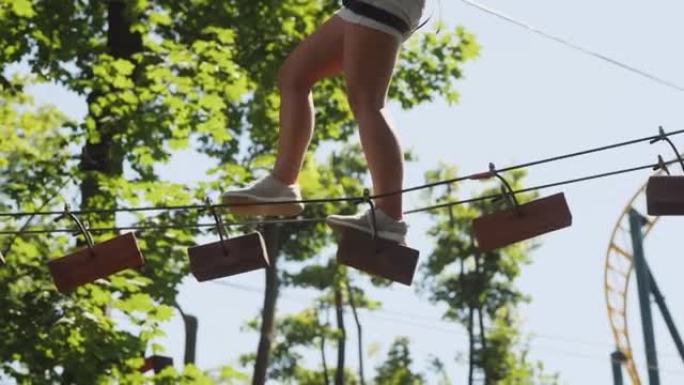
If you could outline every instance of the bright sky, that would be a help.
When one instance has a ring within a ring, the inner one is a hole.
[[[684,92],[677,91],[551,41],[454,0],[443,0],[442,18],[450,25],[461,24],[474,32],[483,48],[481,58],[466,67],[465,78],[458,86],[463,99],[453,108],[439,102],[405,113],[392,104],[391,108],[403,142],[419,156],[419,161],[409,165],[406,186],[421,184],[425,170],[435,168],[439,161],[457,165],[464,174],[485,170],[490,160],[499,167],[657,133],[659,124],[669,130],[684,129],[681,107]],[[624,206],[648,177],[647,171],[545,191],[544,195],[564,190],[574,215],[574,227],[541,238],[542,246],[533,252],[533,264],[526,268],[518,284],[533,300],[521,309],[524,333],[531,335],[531,356],[543,360],[548,371],[560,372],[563,384],[612,384],[608,355],[615,349],[606,314],[603,287],[604,261],[610,234]],[[602,1],[579,0],[571,2],[486,0],[487,5],[538,28],[678,84],[684,84],[684,55],[680,47],[684,29],[681,19],[684,7],[680,2]],[[438,321],[442,313],[413,289],[393,285],[392,289],[372,290],[372,294],[383,301],[385,311],[362,315],[368,351],[381,350],[369,357],[369,368],[381,361],[394,336],[410,336],[417,368],[424,369],[431,354],[444,360],[455,383],[463,383],[467,373],[464,359],[455,364],[455,355],[467,353],[465,329]],[[235,361],[240,354],[255,351],[258,335],[240,330],[246,320],[258,314],[262,302],[263,272],[255,272],[221,281],[229,287],[211,283],[199,284],[191,277],[183,284],[179,300],[186,311],[199,317],[198,365],[204,369]],[[680,278],[684,262],[674,251],[681,250],[682,239],[677,231],[683,219],[663,219],[645,244],[647,258],[680,328],[684,328],[684,300]],[[644,144],[603,154],[529,169],[528,184],[535,185],[654,162],[659,151],[668,159],[672,156],[666,145],[651,146]],[[684,369],[658,313],[654,314],[662,384],[682,383]],[[53,87],[41,87],[35,90],[39,100],[54,103],[74,117],[83,116],[84,102]],[[192,184],[203,177],[195,171],[197,156],[183,153],[164,171],[165,176]],[[427,215],[408,216],[411,228],[409,243],[425,258],[432,248],[424,232],[430,226]],[[645,381],[643,345],[636,296],[633,289],[628,312],[635,354]],[[177,317],[167,326],[168,338],[162,340],[177,363],[182,363],[182,321]],[[280,314],[301,309],[316,293],[286,289],[279,303]],[[356,363],[355,345],[348,348],[348,363]],[[413,207],[420,201],[418,195],[409,197],[407,207]],[[462,189],[464,196],[478,187],[470,184]],[[684,139],[674,138],[684,149]]]

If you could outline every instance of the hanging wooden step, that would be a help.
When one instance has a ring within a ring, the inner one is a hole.
[[[144,259],[139,247],[134,233],[128,233],[99,244],[85,247],[66,256],[48,262],[49,269],[56,286],[61,293],[68,293],[83,285],[93,282],[98,279],[104,278],[127,269],[135,269],[141,267],[144,263]]]
[[[665,173],[667,175],[655,175],[649,178],[646,189],[647,203],[647,211],[649,215],[658,216],[673,216],[684,215],[684,176],[672,176],[667,164],[661,155],[658,155],[658,163],[652,168]],[[659,135],[649,143],[653,144],[662,141],[667,142],[675,154],[676,160],[684,172],[684,160],[676,146],[669,137],[662,126],[659,129]]]
[[[188,248],[191,272],[200,282],[234,275],[267,267],[269,266],[269,259],[264,240],[259,231],[249,234],[208,244]]]
[[[649,215],[658,216],[673,216],[684,215],[684,176],[659,175],[650,177],[646,187],[647,205],[647,211]]]
[[[342,234],[338,245],[337,258],[340,263],[379,277],[410,286],[414,276],[419,256],[419,251],[397,243],[379,238],[373,239],[372,235],[350,228],[340,227],[335,229]]]
[[[188,248],[191,272],[200,282],[234,275],[267,267],[269,266],[269,259],[264,240],[260,233],[256,232],[229,239],[221,216],[208,198],[205,201],[206,209],[214,219],[216,224],[215,228],[220,238],[218,242]]]
[[[473,223],[473,230],[479,249],[486,252],[526,240],[554,231],[571,226],[572,222],[572,216],[563,193],[559,193],[545,198],[540,199],[475,219]]]

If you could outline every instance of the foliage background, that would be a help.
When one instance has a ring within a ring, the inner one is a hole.
[[[438,102],[407,114],[392,106],[393,115],[401,125],[404,140],[420,153],[420,163],[409,167],[409,184],[421,182],[424,171],[443,160],[469,171],[482,169],[490,159],[501,165],[585,147],[589,140],[601,143],[650,134],[657,123],[670,127],[682,127],[679,98],[669,91],[542,40],[454,2],[444,2],[444,18],[454,22],[463,23],[476,32],[486,51],[475,66],[470,66],[462,86],[463,99],[460,107],[450,108]],[[523,291],[534,294],[534,301],[525,308],[525,325],[538,334],[531,354],[542,357],[553,368],[562,368],[569,383],[610,382],[606,359],[611,347],[600,292],[602,256],[608,232],[627,198],[644,180],[644,174],[623,178],[620,183],[610,180],[567,190],[578,222],[573,229],[544,239],[544,244],[535,253],[535,262],[522,276]],[[491,2],[512,14],[620,57],[637,66],[654,69],[665,77],[678,78],[684,59],[675,49],[663,52],[662,47],[675,44],[682,27],[676,18],[682,12],[680,3],[645,7],[639,4],[621,4],[620,16],[615,18],[615,4],[583,1],[559,5],[527,0],[513,5]],[[240,322],[233,315],[237,311],[246,316],[254,314],[256,295],[236,288],[200,287],[189,281],[182,286],[181,302],[196,304],[195,312],[212,314],[199,336],[211,349],[211,354],[199,357],[202,362],[222,362],[224,356],[234,354],[234,346],[254,346],[254,335],[237,333],[227,341],[216,341],[216,333],[239,330]],[[640,148],[601,159],[588,159],[547,169],[534,169],[529,176],[530,185],[602,166],[607,169],[630,165],[637,159],[652,158],[646,149]],[[459,333],[444,333],[432,322],[426,327],[384,320],[370,315],[365,318],[380,340],[390,340],[382,334],[390,326],[423,336],[412,341],[420,356],[427,356],[434,349],[454,350],[440,343],[446,335],[458,341]],[[410,291],[377,292],[389,310],[410,309],[433,320],[438,317],[435,311],[413,298]],[[37,87],[34,91],[42,101],[54,101],[75,119],[80,119],[86,111],[82,101],[54,87]],[[195,181],[196,169],[190,166],[204,160],[182,152],[170,167],[160,167],[160,174],[177,176],[180,182]],[[670,258],[653,258],[651,262],[666,292],[677,292],[679,281],[673,275],[679,262]],[[665,255],[675,236],[669,231],[677,226],[664,226],[648,249],[654,255]],[[214,302],[197,303],[196,298],[220,298],[232,295],[235,306],[217,309]],[[180,344],[180,321],[176,317],[168,329],[172,337],[163,342],[172,347]],[[262,277],[246,276],[235,284],[258,286]],[[412,221],[413,229],[428,228],[427,220],[417,216]],[[681,308],[680,298],[669,296],[673,308]],[[678,363],[667,357],[663,365],[676,369]],[[284,309],[297,307],[296,301],[282,301]],[[611,33],[605,31],[605,19],[611,19]],[[411,241],[420,246],[425,242],[417,236]],[[431,135],[424,130],[405,129],[429,126]],[[677,373],[669,370],[664,375],[677,379]],[[578,28],[577,20],[584,20],[582,28]],[[585,284],[577,285],[578,276]],[[435,143],[434,137],[446,139]]]

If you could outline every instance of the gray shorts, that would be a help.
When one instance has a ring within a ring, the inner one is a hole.
[[[348,22],[358,24],[384,32],[396,37],[401,42],[408,39],[419,25],[425,8],[425,0],[363,0],[361,1],[390,13],[404,21],[409,27],[409,31],[404,33],[389,25],[362,15],[356,13],[350,9],[343,7],[335,14]]]

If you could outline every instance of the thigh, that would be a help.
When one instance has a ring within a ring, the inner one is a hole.
[[[387,33],[361,25],[353,23],[346,23],[344,31],[344,47],[343,70],[347,84],[349,96],[353,99],[363,98],[362,103],[372,103],[374,108],[384,106],[387,93],[397,59],[400,43],[397,38]]]
[[[290,75],[294,75],[299,80],[312,84],[325,77],[339,74],[342,70],[343,56],[344,28],[344,23],[338,16],[334,16],[327,21],[315,32],[302,41],[287,58],[284,63],[281,70]]]

